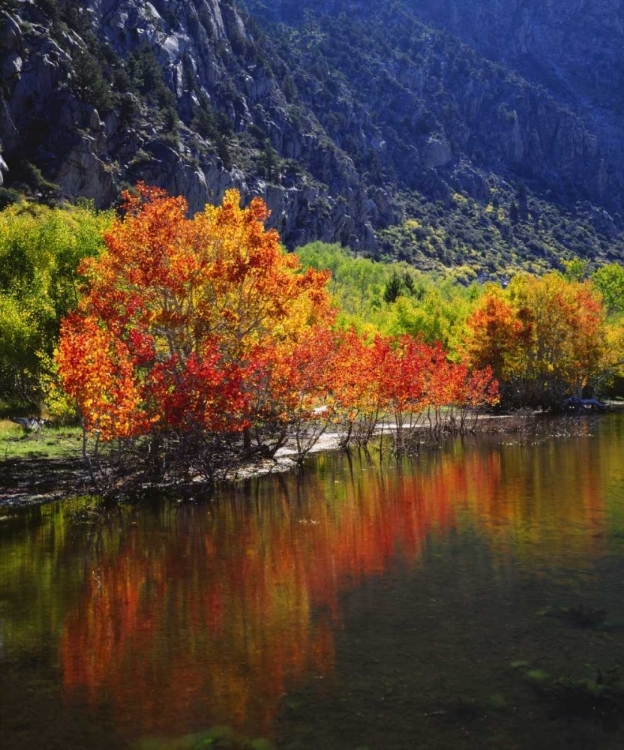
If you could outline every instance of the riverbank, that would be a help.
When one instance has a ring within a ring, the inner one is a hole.
[[[51,429],[45,427],[41,432],[27,434],[8,427],[6,422],[0,425],[0,508],[17,508],[48,503],[74,496],[96,492],[81,454],[82,443],[81,432],[78,428]],[[508,436],[514,440],[533,442],[550,438],[572,437],[586,434],[596,420],[611,413],[624,411],[623,402],[611,402],[605,412],[588,412],[584,414],[552,415],[526,410],[500,415],[481,415],[471,436]],[[286,445],[277,452],[274,458],[257,458],[238,468],[228,476],[228,482],[237,482],[264,475],[291,471],[297,467],[298,454],[295,445]],[[308,453],[315,454],[340,450],[341,434],[326,432]],[[439,443],[451,435],[430,436],[427,425],[423,424],[413,447],[414,452]],[[390,436],[397,428],[392,423],[379,426],[378,436]]]
[[[46,428],[36,431],[27,431],[17,424],[8,420],[0,420],[0,508],[42,504],[89,491],[90,479],[82,457],[82,431],[79,427]]]

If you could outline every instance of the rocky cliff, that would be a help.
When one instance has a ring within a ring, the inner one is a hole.
[[[408,0],[407,6],[422,19],[452,33],[488,58],[516,71],[527,80],[542,87],[552,96],[582,118],[589,131],[595,134],[605,165],[612,173],[611,187],[617,194],[617,202],[621,207],[622,176],[624,164],[624,2],[618,0]]]
[[[245,195],[263,194],[272,210],[272,221],[290,246],[318,238],[373,250],[377,245],[369,217],[377,190],[368,191],[349,158],[333,144],[310,112],[293,112],[279,82],[286,70],[259,27],[247,25],[234,5],[216,0],[189,0],[181,2],[122,0],[93,0],[85,3],[44,0],[32,2],[16,0],[0,13],[0,62],[3,83],[0,104],[0,130],[7,183],[60,197],[88,197],[101,207],[113,203],[122,185],[143,179],[186,197],[193,211],[221,199],[225,189],[236,185]]]
[[[425,265],[470,263],[472,241],[482,253],[506,253],[513,266],[513,246],[520,245],[519,258],[550,265],[568,251],[605,259],[622,255],[620,211],[624,200],[617,114],[619,85],[606,64],[621,64],[621,50],[604,29],[621,3],[609,0],[592,4],[590,31],[601,48],[591,73],[577,64],[591,44],[576,29],[574,12],[560,0],[538,3],[503,0],[373,2],[369,0],[273,1],[268,8],[258,2],[236,5],[227,0],[5,0],[0,15],[0,139],[3,147],[0,168],[7,186],[31,191],[45,199],[88,197],[101,206],[113,204],[122,186],[143,179],[186,197],[193,211],[220,199],[227,188],[236,185],[246,197],[263,194],[272,210],[271,221],[290,248],[314,239],[339,242],[376,254],[398,255]],[[409,229],[424,218],[442,225],[422,252],[422,233]],[[447,219],[454,214],[473,230],[460,240]],[[561,227],[572,217],[581,224],[575,240]]]

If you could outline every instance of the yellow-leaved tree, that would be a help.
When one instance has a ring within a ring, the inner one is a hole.
[[[505,290],[493,286],[488,289],[469,318],[464,346],[469,362],[478,368],[490,364],[500,384],[503,402],[513,405],[558,407],[567,395],[581,395],[584,388],[597,380],[603,372],[609,347],[605,310],[600,293],[590,281],[583,282],[565,279],[561,274],[553,272],[541,277],[524,274],[516,276]]]

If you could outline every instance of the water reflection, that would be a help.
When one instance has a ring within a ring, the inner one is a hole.
[[[332,678],[336,665],[336,635],[346,627],[342,603],[346,593],[399,570],[415,575],[429,575],[428,548],[444,556],[446,539],[467,539],[461,576],[489,576],[496,585],[505,586],[506,569],[534,571],[539,575],[574,577],[579,567],[585,576],[618,540],[615,532],[624,528],[623,420],[609,419],[601,424],[597,434],[531,444],[456,443],[418,458],[381,466],[378,457],[330,455],[315,458],[305,476],[274,477],[250,482],[209,505],[154,504],[151,509],[127,508],[112,513],[104,523],[80,512],[80,505],[42,508],[9,519],[0,526],[0,583],[5,660],[19,661],[25,653],[56,651],[48,659],[57,664],[64,709],[88,721],[105,713],[122,739],[129,741],[147,735],[175,735],[219,724],[233,725],[250,736],[271,736],[283,696],[315,680]]]

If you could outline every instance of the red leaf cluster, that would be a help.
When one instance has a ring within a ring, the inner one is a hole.
[[[329,424],[339,423],[370,437],[380,417],[392,413],[399,427],[413,427],[418,414],[444,406],[473,407],[496,402],[496,387],[487,369],[471,375],[466,366],[451,363],[441,345],[430,346],[411,337],[362,339],[353,332],[334,330],[334,314],[325,287],[330,274],[311,270],[303,272],[296,256],[283,252],[276,232],[264,228],[268,212],[259,198],[242,210],[237,191],[228,192],[221,207],[211,207],[189,220],[184,199],[168,197],[163,191],[139,185],[136,194],[125,194],[124,214],[106,236],[106,253],[84,262],[81,270],[87,280],[86,292],[76,312],[64,321],[57,360],[66,391],[78,402],[87,429],[107,439],[152,435],[160,431],[232,434],[268,426],[281,432],[280,445],[289,431],[303,453]]]

